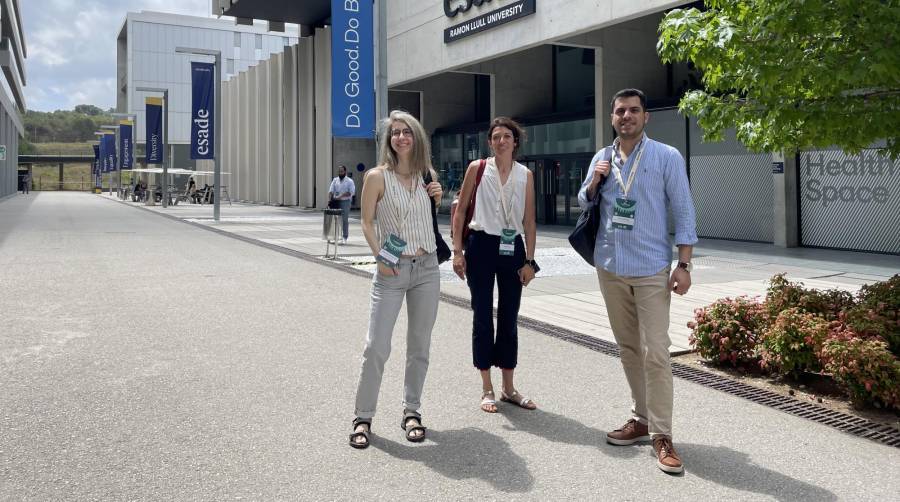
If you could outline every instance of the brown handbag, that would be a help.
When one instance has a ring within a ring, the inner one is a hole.
[[[486,166],[486,160],[481,158],[476,177],[476,183],[467,207],[463,227],[463,246],[465,246],[468,236],[470,232],[469,225],[474,215],[475,204],[477,192],[479,186]],[[456,209],[458,205],[458,199],[459,195],[458,192],[455,198],[451,205],[451,239],[452,237],[452,221],[454,221]]]

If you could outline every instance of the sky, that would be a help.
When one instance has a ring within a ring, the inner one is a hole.
[[[116,56],[116,41],[127,12],[156,11],[208,17],[210,10],[210,0],[19,0],[27,50],[25,95],[27,109],[39,111],[70,110],[79,104],[92,104],[105,110],[115,106]]]

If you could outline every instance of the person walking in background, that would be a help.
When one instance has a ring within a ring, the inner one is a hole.
[[[31,174],[30,172],[26,172],[22,178],[22,193],[25,194],[29,194],[31,181]]]
[[[369,324],[355,404],[355,417],[349,440],[352,447],[360,449],[369,447],[371,423],[375,413],[384,367],[390,353],[392,333],[405,296],[407,306],[407,346],[403,404],[404,410],[401,426],[410,442],[424,441],[425,431],[420,414],[421,396],[428,367],[432,329],[435,322],[440,294],[440,276],[436,252],[437,246],[432,224],[432,199],[439,204],[442,194],[441,184],[434,181],[425,186],[424,175],[430,172],[432,181],[438,178],[432,167],[428,138],[420,123],[408,113],[393,110],[383,124],[384,129],[380,141],[380,164],[365,175],[361,201],[361,221],[363,233],[378,265],[372,283]]]
[[[355,185],[352,178],[348,177],[346,166],[340,165],[338,169],[338,176],[332,180],[329,190],[329,201],[337,201],[341,210],[342,224],[342,238],[340,242],[342,244],[346,243],[349,236],[349,214],[352,200],[355,193]]]
[[[533,400],[524,396],[515,388],[513,379],[517,361],[517,321],[523,285],[527,286],[540,268],[534,260],[536,235],[534,183],[532,172],[514,160],[525,135],[521,126],[510,118],[499,117],[492,120],[488,133],[488,141],[494,156],[484,160],[474,161],[468,166],[461,189],[453,222],[453,267],[458,276],[468,282],[473,312],[473,363],[479,372],[482,380],[481,410],[490,413],[498,412],[490,372],[492,366],[500,367],[502,378],[501,400],[532,410],[538,407]],[[476,195],[474,212],[467,228],[471,231],[464,241],[465,221],[473,191]],[[496,339],[494,335],[493,312],[493,294],[495,278],[498,290]]]
[[[671,473],[683,472],[683,464],[672,443],[673,381],[669,352],[670,340],[668,333],[671,292],[684,295],[690,287],[692,247],[697,241],[695,215],[684,159],[674,147],[649,139],[643,130],[649,119],[645,95],[638,89],[623,89],[613,96],[611,122],[617,136],[613,144],[597,153],[591,161],[592,166],[578,194],[579,203],[584,210],[595,204],[600,204],[600,222],[595,245],[594,260],[613,333],[621,352],[621,360],[632,397],[632,417],[620,428],[607,434],[607,442],[616,445],[630,445],[640,441],[652,441],[659,469]],[[671,272],[672,246],[667,224],[669,211],[673,216],[675,233],[674,242],[678,247],[678,264]]]

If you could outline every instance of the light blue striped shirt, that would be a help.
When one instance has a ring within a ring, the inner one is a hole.
[[[615,198],[625,196],[612,171],[601,187],[600,220],[594,254],[595,265],[619,276],[638,277],[654,275],[669,266],[672,260],[672,242],[668,229],[668,210],[672,212],[675,233],[674,245],[692,245],[697,242],[695,214],[684,160],[679,151],[673,147],[650,139],[644,135],[644,149],[635,178],[628,194],[628,198],[636,201],[634,226],[632,230],[616,229],[611,225]],[[588,207],[587,189],[593,174],[593,167],[599,160],[611,158],[612,147],[607,147],[597,153],[592,160],[587,175],[578,194],[579,203],[583,210]],[[628,158],[621,170],[622,182],[626,183],[637,153],[637,147]]]

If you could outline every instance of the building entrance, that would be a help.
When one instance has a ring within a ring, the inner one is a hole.
[[[577,197],[582,182],[587,173],[592,155],[575,154],[541,157],[526,157],[519,161],[533,172],[535,183],[536,221],[541,224],[560,225],[574,225],[580,213]]]

